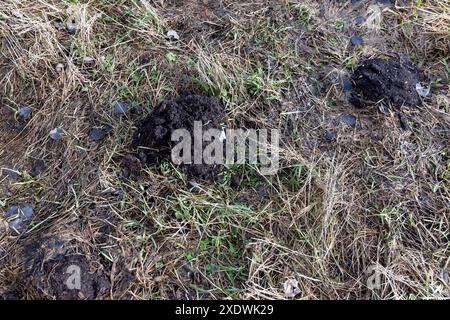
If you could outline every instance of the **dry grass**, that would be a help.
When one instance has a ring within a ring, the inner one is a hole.
[[[353,18],[367,9],[367,3],[355,7],[348,1],[164,1],[127,0],[109,1],[3,0],[0,10],[0,116],[0,166],[7,169],[19,164],[22,174],[17,181],[0,176],[0,213],[13,203],[32,203],[36,213],[28,230],[19,236],[12,229],[0,232],[0,295],[12,294],[30,299],[43,297],[34,289],[27,288],[20,280],[28,244],[53,236],[74,243],[75,251],[86,255],[93,266],[106,274],[112,285],[107,299],[195,299],[204,298],[285,299],[283,284],[288,279],[298,280],[301,299],[437,299],[449,297],[450,168],[449,5],[448,0],[398,1],[394,7],[384,8],[379,31],[353,26]],[[226,105],[231,127],[280,128],[282,135],[282,170],[275,177],[261,177],[253,166],[230,167],[222,184],[192,182],[170,163],[157,168],[142,167],[128,179],[123,178],[123,164],[130,152],[129,146],[135,125],[160,99],[173,97],[185,89],[219,96]],[[395,112],[383,114],[373,107],[358,111],[345,100],[341,84],[360,60],[377,56],[397,56],[411,59],[434,81],[433,92],[420,109],[403,110],[411,125],[409,132],[401,129]],[[75,36],[54,28],[54,20],[76,18],[80,30]],[[91,142],[87,135],[91,126],[108,125],[113,129],[101,143]],[[110,104],[119,98],[128,101],[137,111],[121,117],[115,116]],[[32,106],[34,116],[23,126],[17,126],[13,115],[19,106]],[[381,286],[373,291],[367,287],[368,268],[375,265],[381,276]],[[46,171],[34,179],[29,173],[33,159],[45,159]],[[344,127],[338,120],[343,111],[358,116],[357,128]],[[367,45],[356,50],[349,45],[349,37],[356,33],[363,35]],[[47,134],[56,126],[64,129],[63,139],[56,143]],[[237,172],[244,178],[239,188],[230,188],[229,177]],[[327,129],[337,133],[337,140],[331,144],[322,138]],[[173,28],[182,37],[178,42],[167,38],[166,33]],[[54,71],[57,63],[65,65],[61,73]],[[84,63],[86,57],[94,58],[94,64]]]

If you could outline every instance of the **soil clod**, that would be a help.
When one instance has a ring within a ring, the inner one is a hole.
[[[382,101],[389,102],[398,107],[405,106],[417,106],[421,104],[421,100],[416,90],[416,84],[420,82],[421,76],[416,67],[410,63],[403,63],[396,59],[385,60],[377,58],[367,60],[361,63],[355,72],[352,79],[355,85],[355,89],[349,101],[358,107],[363,107],[369,103],[376,103]]]
[[[150,164],[154,164],[163,161],[170,160],[171,148],[176,144],[171,141],[171,136],[174,130],[181,129],[187,130],[191,135],[193,142],[194,124],[195,121],[201,121],[203,126],[203,132],[209,129],[220,129],[226,123],[226,115],[224,107],[220,101],[215,97],[189,94],[186,94],[174,100],[163,100],[148,117],[140,124],[134,137],[133,146],[141,150],[140,155],[141,160]],[[205,179],[215,179],[220,170],[219,165],[189,164],[185,164],[184,166],[189,174],[193,176]]]
[[[357,126],[356,125],[357,120],[355,116],[348,114],[342,114],[340,118],[341,122],[349,126],[353,127]]]
[[[40,174],[45,170],[45,164],[44,160],[38,159],[37,160],[33,162],[30,174],[32,177],[36,177]]]
[[[79,245],[73,241],[64,241],[58,236],[45,237],[27,244],[24,249],[24,270],[18,275],[13,288],[15,298],[25,298],[31,294],[37,299],[76,300],[88,300],[105,298],[110,288],[110,283],[102,265],[97,257],[84,251]]]

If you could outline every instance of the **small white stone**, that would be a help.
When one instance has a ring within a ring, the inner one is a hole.
[[[167,37],[171,39],[179,40],[180,38],[179,34],[174,30],[169,30],[167,34]]]
[[[64,65],[62,63],[58,63],[57,65],[56,63],[55,70],[57,73],[60,73],[64,71]]]
[[[293,298],[300,294],[301,292],[298,282],[296,279],[288,279],[284,284],[284,286],[285,296],[289,298]]]
[[[22,18],[24,17],[23,13],[18,10],[13,10],[12,13],[16,18]]]
[[[95,62],[95,59],[92,57],[87,56],[86,58],[85,56],[83,60],[84,64],[91,64]]]
[[[424,87],[420,84],[422,83],[417,83],[416,86],[416,90],[418,94],[422,97],[427,97],[430,93],[431,89],[430,85],[429,87]]]

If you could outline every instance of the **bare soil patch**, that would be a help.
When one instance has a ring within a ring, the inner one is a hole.
[[[355,91],[351,98],[351,102],[355,105],[360,107],[364,106],[364,101],[375,103],[377,102],[384,101],[399,107],[403,105],[412,106],[419,106],[422,100],[416,90],[416,85],[422,81],[424,77],[411,62],[402,62],[397,59],[384,59],[376,58],[363,61],[355,71],[352,78],[355,86]]]
[[[211,129],[220,129],[226,124],[227,118],[223,104],[215,97],[196,95],[190,94],[186,94],[174,100],[165,100],[160,103],[150,115],[139,124],[138,129],[133,140],[133,146],[139,149],[140,159],[149,164],[154,164],[163,161],[170,161],[172,147],[176,144],[171,139],[174,130],[181,129],[186,129],[191,135],[193,143],[194,135],[194,121],[202,122],[204,131]],[[188,173],[195,177],[209,179],[215,179],[220,170],[219,165],[192,164],[184,165]]]

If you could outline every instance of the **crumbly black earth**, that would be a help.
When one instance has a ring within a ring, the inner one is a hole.
[[[191,94],[184,94],[174,100],[165,100],[160,103],[147,118],[140,123],[133,139],[133,148],[138,148],[140,159],[148,164],[154,165],[161,162],[170,160],[172,147],[176,144],[171,139],[172,131],[179,129],[186,129],[191,135],[193,141],[194,121],[201,121],[203,125],[203,132],[210,129],[221,129],[227,120],[225,109],[222,103],[215,97]],[[193,164],[184,164],[183,167],[189,175],[197,178],[209,180],[217,180],[219,174],[223,166],[219,165]]]
[[[88,259],[86,254],[70,250],[67,243],[64,243],[56,237],[29,244],[25,249],[25,270],[17,280],[14,294],[15,298],[21,299],[31,296],[35,299],[64,300],[82,300],[102,299],[106,298],[110,288],[110,284],[106,275],[102,272],[96,270],[96,266]],[[80,274],[80,289],[76,288],[77,283],[73,278],[76,274]]]
[[[410,106],[421,106],[421,100],[416,90],[416,84],[422,81],[423,77],[415,66],[409,62],[402,62],[396,59],[385,60],[385,59],[376,58],[363,61],[355,71],[352,78],[354,85],[354,90],[349,101],[357,107],[363,107],[370,103],[375,103],[380,101],[391,102],[395,107]]]

